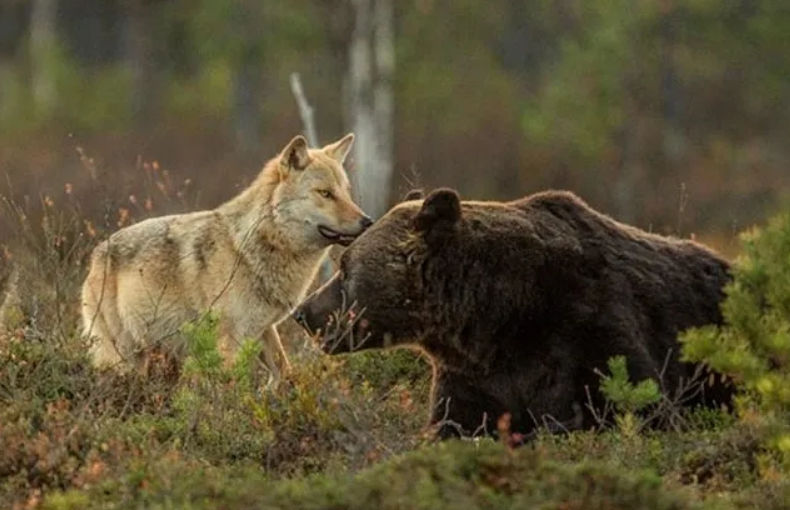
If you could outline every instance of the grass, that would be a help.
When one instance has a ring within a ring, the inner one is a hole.
[[[339,509],[412,508],[647,508],[785,508],[790,486],[760,444],[760,426],[707,411],[691,417],[689,431],[668,433],[577,432],[565,436],[541,435],[531,444],[515,449],[491,440],[433,442],[425,425],[429,372],[424,360],[406,350],[331,358],[307,349],[294,357],[295,370],[278,390],[264,393],[227,373],[214,377],[203,372],[185,374],[174,387],[155,377],[121,376],[96,371],[86,362],[83,344],[57,345],[14,336],[4,338],[0,359],[0,498],[8,508],[334,508]]]
[[[684,431],[658,432],[639,427],[553,436],[542,434],[526,446],[513,450],[506,444],[483,439],[435,443],[426,425],[431,366],[420,354],[404,350],[330,357],[319,353],[292,321],[280,330],[291,352],[294,370],[276,390],[266,392],[247,371],[217,369],[210,333],[202,332],[190,367],[174,383],[165,371],[136,376],[97,371],[87,362],[85,342],[77,336],[77,293],[84,274],[86,257],[97,240],[123,225],[159,211],[153,208],[106,210],[103,219],[84,216],[77,204],[44,201],[39,215],[7,200],[4,217],[13,228],[0,281],[18,300],[3,309],[5,327],[0,333],[0,488],[1,508],[20,509],[160,508],[405,509],[483,508],[570,509],[790,508],[790,483],[771,452],[763,447],[764,425],[759,416],[732,417],[709,411],[688,415]],[[155,169],[151,170],[152,194],[160,198],[164,193]],[[17,293],[6,276],[10,262],[18,270]]]

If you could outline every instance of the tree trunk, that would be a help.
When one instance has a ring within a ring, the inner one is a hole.
[[[354,170],[351,176],[363,207],[369,202],[367,195],[370,191],[368,176],[373,169],[369,167],[372,159],[371,150],[375,135],[373,124],[370,96],[372,96],[372,71],[370,63],[370,34],[372,26],[371,4],[373,0],[353,0],[355,18],[349,50],[349,75],[347,84],[349,112],[349,117],[356,139],[352,152],[354,164]]]
[[[364,210],[375,219],[388,210],[393,166],[393,124],[394,102],[391,83],[395,62],[393,39],[393,12],[391,0],[353,0],[355,12],[355,24],[349,51],[348,101],[352,126],[357,139],[353,149],[354,165],[352,176],[359,194],[359,200]]]
[[[235,66],[233,80],[233,126],[237,147],[245,155],[251,154],[259,145],[259,131],[258,127],[260,108],[258,97],[261,75],[263,53],[258,33],[261,17],[255,1],[234,2],[232,9],[237,9],[236,13],[237,25],[241,39],[241,49],[239,54],[235,55]]]
[[[57,12],[57,0],[34,0],[32,6],[30,33],[30,45],[32,70],[31,77],[31,84],[35,109],[37,113],[47,115],[55,108],[57,100],[56,80],[57,50],[56,18]]]
[[[9,119],[15,106],[9,93],[14,84],[14,65],[12,60],[7,58],[3,55],[0,55],[0,119],[5,120]]]
[[[233,120],[237,149],[246,154],[251,153],[259,144],[259,131],[258,127],[259,113],[258,91],[260,76],[260,68],[255,59],[242,58],[235,69],[233,79]]]
[[[674,63],[674,54],[676,34],[675,26],[676,22],[676,13],[672,0],[662,0],[661,50],[662,54],[661,69],[664,126],[663,141],[663,156],[665,168],[663,170],[675,171],[684,153],[685,140],[680,126],[680,93],[678,79]]]
[[[389,205],[389,199],[394,167],[393,159],[394,155],[394,96],[392,82],[395,69],[395,55],[393,29],[393,0],[376,0],[374,15],[374,45],[375,67],[376,72],[374,86],[374,120],[377,137],[375,145],[376,170],[372,185],[374,187],[377,200],[373,206],[372,213],[377,217],[385,213]]]
[[[157,72],[155,35],[153,7],[140,0],[131,1],[128,13],[127,22],[128,49],[127,58],[132,71],[131,108],[132,120],[137,127],[141,128],[151,121],[156,107],[157,81]]]
[[[506,7],[507,18],[504,22],[499,37],[499,47],[502,63],[505,69],[520,74],[522,83],[536,64],[535,57],[540,55],[538,49],[534,47],[535,36],[533,32],[535,23],[530,18],[527,3],[523,0],[508,0]]]

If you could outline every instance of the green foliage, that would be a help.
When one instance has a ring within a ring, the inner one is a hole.
[[[636,44],[641,21],[650,13],[644,9],[634,9],[630,1],[613,1],[590,10],[579,33],[566,33],[562,38],[560,57],[548,72],[539,94],[527,103],[523,118],[523,127],[528,137],[536,142],[560,146],[586,163],[599,159],[611,143],[614,130],[619,128],[628,114],[626,107],[627,90],[642,68],[651,64],[651,56]]]
[[[786,89],[790,74],[786,68],[775,65],[776,58],[780,58],[781,49],[790,43],[790,36],[785,28],[790,20],[790,11],[782,3],[760,2],[748,6],[723,0],[696,0],[686,2],[686,13],[677,24],[680,40],[690,48],[690,54],[680,62],[691,77],[698,76],[710,79],[724,79],[733,65],[741,66],[748,78],[741,81],[744,97],[748,97],[746,106],[752,114],[765,115],[772,105],[771,95]],[[748,39],[749,44],[740,44]]]
[[[354,380],[360,383],[366,382],[372,387],[381,392],[387,392],[397,385],[424,386],[430,382],[431,371],[430,363],[425,354],[421,352],[408,349],[382,350],[364,351],[345,356],[345,365]]]
[[[196,122],[203,122],[207,118],[222,118],[227,115],[228,99],[232,94],[232,79],[233,67],[225,60],[217,59],[204,64],[194,75],[186,79],[175,78],[165,85],[163,92],[164,98],[164,107],[169,115],[176,118],[191,119]],[[195,107],[199,104],[200,108]]]
[[[788,10],[779,2],[729,2],[722,0],[595,3],[531,0],[453,1],[406,0],[394,2],[396,133],[398,179],[430,167],[427,180],[455,182],[464,193],[511,199],[514,187],[570,186],[611,211],[620,212],[618,198],[652,190],[630,214],[641,224],[675,225],[678,178],[681,174],[700,213],[693,216],[700,227],[729,232],[733,218],[723,217],[722,193],[737,207],[739,224],[759,218],[783,181],[781,170],[788,155],[780,141],[790,127],[780,101],[788,95],[788,70],[779,64],[788,44]],[[76,58],[78,47],[84,55],[92,34],[127,27],[127,9],[109,26],[117,6],[106,13],[106,26],[59,18],[60,47],[39,59],[52,68],[58,100],[51,112],[36,111],[30,90],[34,56],[24,44],[0,63],[0,135],[8,145],[0,160],[15,181],[28,181],[31,167],[75,182],[87,176],[74,166],[72,133],[77,143],[107,148],[101,156],[118,161],[110,171],[117,202],[126,203],[128,187],[123,185],[137,155],[167,159],[174,168],[193,168],[195,181],[233,168],[236,173],[201,198],[206,205],[227,197],[240,174],[252,171],[247,154],[236,153],[231,131],[240,127],[236,120],[241,71],[249,71],[260,114],[255,122],[261,129],[259,160],[279,142],[283,132],[300,128],[288,82],[289,73],[300,72],[321,139],[349,126],[343,89],[348,76],[349,42],[354,33],[353,1],[274,0],[262,5],[248,0],[226,2],[173,0],[141,4],[149,16],[143,33],[155,48],[149,66],[134,62],[120,44],[108,49],[112,62],[86,64]],[[150,123],[133,123],[131,98],[144,99]],[[468,172],[453,162],[460,159],[487,172]],[[598,186],[601,179],[619,184],[622,176],[624,189]],[[662,155],[670,152],[682,157],[666,167]],[[744,168],[761,178],[749,179]]]
[[[306,50],[322,35],[317,28],[317,20],[311,15],[314,11],[305,8],[307,4],[300,0],[281,1],[268,3],[265,8],[259,2],[244,0],[234,0],[230,2],[202,2],[194,4],[189,2],[171,6],[174,11],[171,15],[180,17],[186,21],[190,39],[195,45],[197,52],[203,61],[223,60],[234,64],[251,59],[258,60],[272,54],[297,50]]]
[[[288,508],[397,509],[492,508],[515,509],[538,508],[631,509],[678,509],[695,507],[684,498],[661,488],[660,478],[648,473],[625,473],[594,463],[584,463],[574,466],[556,464],[539,453],[525,449],[511,454],[497,444],[489,442],[476,446],[459,442],[451,442],[434,447],[421,449],[354,475],[321,474],[302,480],[270,482],[250,470],[234,473],[210,468],[198,470],[176,460],[154,462],[146,467],[139,477],[146,481],[144,492],[123,481],[87,490],[88,499],[77,493],[56,494],[47,500],[45,508],[61,509],[80,508],[101,508],[109,502],[123,498],[150,508],[212,508],[221,507]]]
[[[742,236],[744,254],[734,267],[732,282],[726,287],[726,298],[722,305],[725,325],[721,327],[711,326],[689,330],[681,336],[684,358],[693,361],[704,361],[714,369],[733,378],[745,392],[741,405],[742,414],[748,419],[754,410],[773,427],[772,442],[785,457],[790,468],[790,368],[790,252],[790,213],[785,212],[770,219],[765,228],[756,228]]]
[[[582,462],[594,462],[627,472],[647,469],[660,474],[668,486],[684,485],[689,494],[699,490],[708,501],[719,500],[720,495],[730,499],[747,487],[754,488],[769,480],[755,467],[761,454],[759,443],[759,431],[744,423],[722,429],[691,428],[680,432],[665,432],[647,431],[640,435],[630,437],[618,430],[608,430],[602,433],[590,431],[574,432],[565,436],[540,435],[535,448],[546,453],[554,461],[570,465]],[[774,491],[777,487],[766,482],[764,495],[757,491],[752,495],[757,499],[768,497],[768,485]],[[729,504],[721,504],[717,508],[730,508]]]
[[[608,399],[613,402],[618,409],[628,413],[636,412],[649,405],[657,403],[662,396],[655,380],[649,378],[635,384],[631,383],[627,368],[627,362],[625,356],[615,356],[609,359],[608,364],[610,375],[602,375],[601,390]]]
[[[700,406],[689,410],[685,415],[689,423],[689,428],[693,430],[704,430],[717,431],[726,430],[735,424],[737,419],[731,412],[721,409]]]
[[[182,328],[182,332],[185,336],[188,354],[184,366],[184,372],[188,375],[196,374],[200,376],[212,378],[222,370],[222,357],[217,348],[217,340],[218,316],[214,313],[209,312],[202,315],[197,321],[185,324]]]
[[[235,361],[232,368],[232,374],[233,380],[247,389],[251,390],[255,388],[256,380],[255,375],[260,364],[260,357],[263,347],[262,343],[254,339],[246,339],[241,345]]]
[[[49,75],[55,95],[53,105],[47,109],[37,108],[25,73],[15,69],[4,70],[3,91],[2,106],[7,109],[0,117],[0,134],[12,138],[53,122],[69,126],[71,130],[117,129],[125,126],[130,119],[128,100],[130,93],[131,73],[122,66],[112,66],[94,71],[88,71],[80,67],[69,53],[58,46],[50,49],[44,59],[51,68]]]
[[[602,378],[600,390],[619,412],[615,417],[616,423],[623,434],[627,437],[634,437],[639,428],[636,413],[648,406],[659,402],[661,398],[661,393],[655,380],[648,378],[635,384],[631,382],[627,367],[627,362],[625,356],[614,356],[607,361],[610,374],[600,374]]]
[[[173,461],[187,471],[207,468],[217,473],[217,484],[234,477],[235,469],[253,465],[276,477],[324,470],[359,468],[419,443],[423,401],[413,402],[406,388],[395,388],[387,395],[374,394],[369,383],[352,384],[342,362],[317,353],[304,353],[291,358],[297,368],[275,391],[263,391],[256,363],[261,344],[246,341],[235,364],[226,368],[217,353],[216,320],[210,313],[185,328],[188,356],[180,380],[162,379],[156,374],[157,358],[151,358],[152,369],[149,374],[98,372],[87,363],[85,342],[73,337],[60,342],[37,341],[38,331],[19,331],[12,336],[0,335],[0,490],[0,501],[21,501],[60,489],[94,487],[98,492],[117,485],[124,488],[116,498],[145,502],[143,486],[160,461],[170,467]],[[197,479],[173,477],[166,479],[188,491]],[[84,500],[77,494],[56,498],[58,506]]]

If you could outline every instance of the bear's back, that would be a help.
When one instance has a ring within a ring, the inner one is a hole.
[[[730,262],[711,249],[694,241],[659,235],[620,222],[595,210],[574,194],[566,191],[547,191],[528,196],[510,204],[526,213],[538,231],[561,231],[566,235],[573,235],[583,249],[578,264],[584,264],[588,273],[597,274],[608,271],[617,272],[631,284],[654,292],[678,290],[673,297],[681,299],[691,293],[714,299],[716,303],[723,297],[722,287],[730,280]]]
[[[613,350],[642,351],[652,359],[652,372],[656,367],[665,369],[668,376],[682,375],[682,364],[671,363],[665,366],[669,352],[676,361],[678,353],[677,334],[691,327],[722,323],[720,304],[725,297],[724,286],[731,280],[730,263],[711,249],[693,241],[658,235],[619,222],[593,209],[571,192],[551,191],[532,195],[511,204],[526,213],[538,230],[564,229],[567,235],[574,235],[583,249],[575,265],[566,267],[566,271],[578,275],[580,294],[566,297],[571,305],[563,308],[564,320],[582,327],[588,338],[581,344],[587,359],[602,368]],[[643,372],[636,377],[656,375]]]

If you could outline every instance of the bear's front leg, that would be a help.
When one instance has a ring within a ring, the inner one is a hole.
[[[434,380],[432,395],[430,426],[439,426],[435,436],[441,440],[464,437],[487,435],[492,435],[496,430],[496,420],[505,412],[494,398],[475,387],[469,377],[437,371]]]

